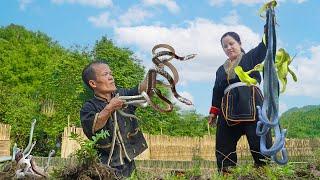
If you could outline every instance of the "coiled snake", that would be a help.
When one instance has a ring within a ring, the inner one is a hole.
[[[152,61],[154,63],[155,67],[148,70],[147,77],[146,75],[147,81],[147,86],[146,91],[141,92],[141,95],[135,96],[122,96],[118,98],[125,100],[127,105],[130,104],[138,104],[143,106],[147,106],[148,104],[153,108],[161,112],[169,112],[173,110],[173,105],[171,101],[161,93],[161,91],[155,86],[158,84],[171,89],[171,91],[174,97],[181,102],[188,105],[192,105],[192,102],[178,94],[175,87],[179,79],[178,73],[176,69],[169,61],[176,59],[181,61],[185,61],[194,58],[197,54],[192,54],[185,56],[178,56],[175,52],[174,48],[172,46],[165,44],[158,44],[153,47],[152,52],[153,56]],[[151,98],[155,94],[166,104],[166,108],[162,108],[157,104],[152,101]],[[166,79],[170,84],[166,84],[158,80],[157,79],[157,75],[160,75]],[[165,70],[165,67],[168,67],[172,73],[173,77]],[[133,115],[124,114],[127,116],[131,116]],[[124,112],[119,112],[123,115]],[[162,49],[159,51],[157,50]]]

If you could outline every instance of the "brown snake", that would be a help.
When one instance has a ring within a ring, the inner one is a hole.
[[[145,107],[148,103],[152,108],[161,112],[169,112],[173,110],[173,105],[171,101],[161,93],[161,91],[155,86],[158,84],[171,89],[171,91],[176,99],[183,103],[188,105],[192,105],[192,102],[178,94],[175,87],[179,79],[178,73],[176,69],[169,61],[176,59],[181,61],[185,61],[194,58],[197,54],[191,54],[183,57],[176,55],[173,47],[169,45],[165,44],[158,44],[153,47],[152,52],[153,56],[152,61],[156,67],[148,70],[147,77],[146,75],[147,81],[147,86],[146,91],[142,92],[141,95],[135,96],[123,96],[119,98],[126,101],[125,105],[132,104],[139,104]],[[166,104],[166,108],[162,108],[158,105],[151,101],[151,97],[155,94]],[[160,75],[166,79],[170,84],[166,84],[158,80],[157,79],[157,75]],[[165,66],[169,68],[173,75],[173,78],[164,68]],[[158,53],[157,50],[162,48],[166,50],[160,50]],[[128,115],[123,112],[119,112],[122,114],[128,116]]]

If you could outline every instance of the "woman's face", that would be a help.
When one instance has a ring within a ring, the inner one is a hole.
[[[225,53],[229,58],[230,60],[234,60],[240,55],[241,51],[241,44],[240,44],[232,37],[228,35],[226,36],[222,39],[222,47]]]

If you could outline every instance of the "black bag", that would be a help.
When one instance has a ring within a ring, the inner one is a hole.
[[[252,122],[256,121],[257,113],[256,106],[261,106],[263,102],[263,96],[260,89],[256,86],[240,86],[232,89],[224,95],[221,105],[222,109],[222,113],[229,126],[232,126],[238,124],[242,122]]]

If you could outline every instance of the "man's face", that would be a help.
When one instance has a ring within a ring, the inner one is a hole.
[[[96,78],[96,80],[90,80],[89,83],[93,89],[96,93],[106,94],[114,92],[116,89],[113,76],[112,77],[112,72],[109,67],[108,65],[104,64],[96,64],[98,65],[94,65],[93,68],[95,72]]]

